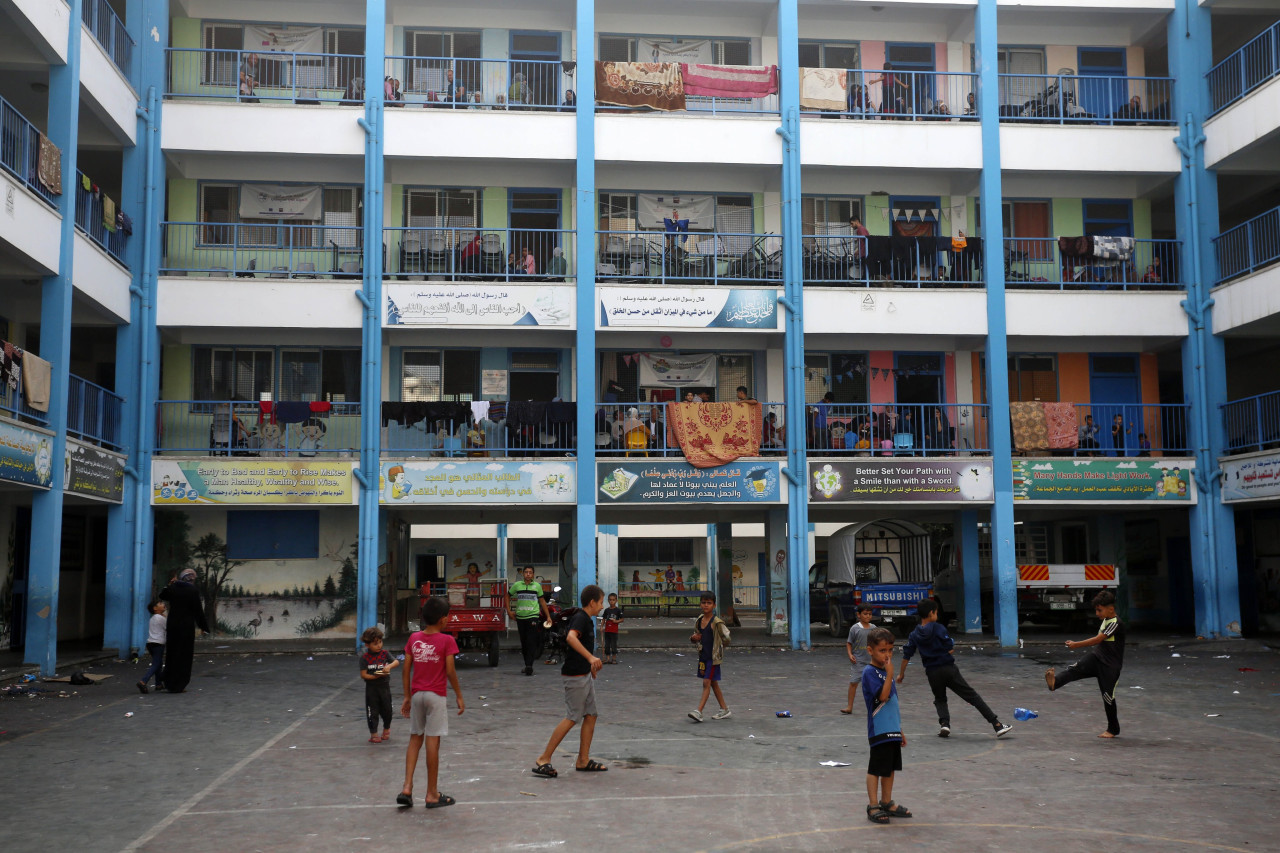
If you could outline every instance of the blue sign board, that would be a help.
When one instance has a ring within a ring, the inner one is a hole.
[[[0,480],[47,488],[51,481],[53,440],[51,436],[4,421],[0,421]]]

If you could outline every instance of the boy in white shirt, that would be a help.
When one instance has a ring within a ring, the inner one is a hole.
[[[142,694],[148,694],[148,683],[154,675],[156,690],[163,686],[163,661],[167,635],[166,602],[157,600],[148,604],[148,610],[151,614],[148,624],[148,636],[146,647],[151,656],[151,664],[144,676],[136,685]]]

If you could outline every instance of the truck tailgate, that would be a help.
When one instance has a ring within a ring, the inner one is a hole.
[[[1018,566],[1018,586],[1024,588],[1067,588],[1078,587],[1101,588],[1115,586],[1117,582],[1116,566],[1109,564],[1027,564]]]
[[[927,584],[869,584],[859,586],[862,602],[878,606],[894,606],[898,607],[907,606],[913,607],[930,594],[932,588]]]

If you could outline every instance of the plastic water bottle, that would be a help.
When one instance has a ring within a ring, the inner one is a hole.
[[[791,711],[776,711],[776,717],[783,718],[788,718],[792,717]]]
[[[1015,708],[1014,715],[1015,719],[1019,721],[1027,721],[1038,717],[1038,713],[1032,710],[1024,708]]]

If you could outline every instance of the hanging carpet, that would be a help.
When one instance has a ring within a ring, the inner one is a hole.
[[[762,431],[762,410],[759,401],[723,403],[667,403],[668,446],[677,445],[681,448],[688,462],[696,468],[709,468],[727,464],[743,456],[759,456]]]

